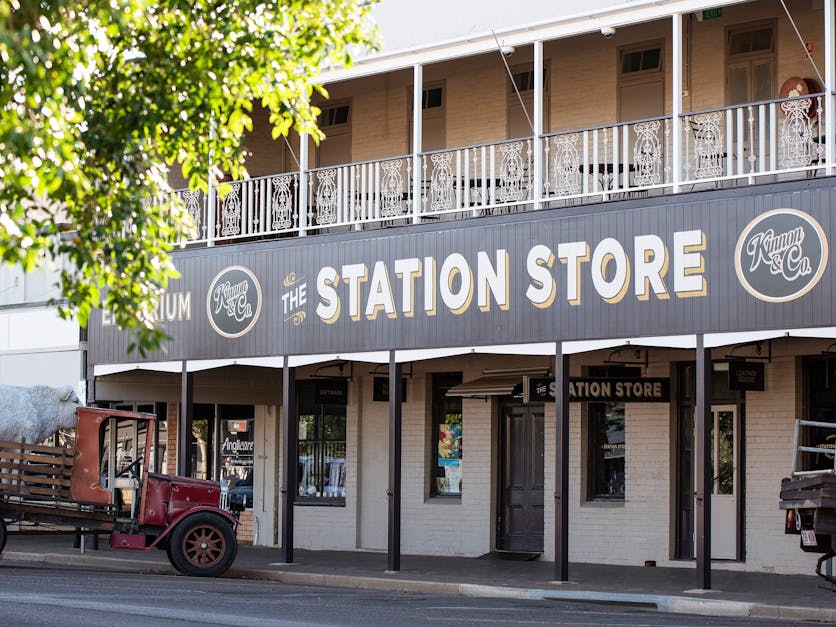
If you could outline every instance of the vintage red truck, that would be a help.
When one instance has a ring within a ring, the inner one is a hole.
[[[79,406],[76,410],[75,444],[67,447],[0,441],[0,552],[10,533],[40,533],[77,528],[110,534],[111,546],[115,549],[146,551],[157,549],[165,550],[172,565],[181,573],[197,576],[219,576],[229,569],[237,555],[236,517],[221,507],[222,490],[218,482],[156,473],[150,470],[156,415]],[[117,467],[113,453],[116,429],[130,428],[136,437],[130,462]]]

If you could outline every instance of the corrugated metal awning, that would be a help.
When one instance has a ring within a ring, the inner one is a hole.
[[[521,384],[523,376],[522,374],[512,375],[504,374],[502,375],[485,375],[476,379],[458,385],[451,388],[446,395],[449,397],[476,397],[499,396],[511,395],[515,387]]]

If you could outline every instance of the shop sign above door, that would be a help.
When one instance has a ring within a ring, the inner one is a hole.
[[[734,390],[761,391],[765,391],[765,385],[764,364],[757,362],[731,361],[729,364],[729,389]]]
[[[638,378],[582,377],[571,377],[569,383],[569,402],[670,402],[670,378]],[[556,383],[554,379],[523,377],[524,402],[554,402]]]

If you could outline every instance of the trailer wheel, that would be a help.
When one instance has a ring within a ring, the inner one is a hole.
[[[0,518],[0,552],[1,554],[6,544],[7,538],[7,529],[5,521],[1,516]]]
[[[172,565],[181,572],[188,575],[212,577],[221,575],[232,565],[237,553],[237,540],[229,522],[219,515],[209,512],[201,512],[187,517],[173,530],[169,552]]]

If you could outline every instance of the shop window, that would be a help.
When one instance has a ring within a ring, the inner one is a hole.
[[[300,382],[298,386],[298,465],[297,469],[298,491],[297,502],[344,505],[346,493],[346,431],[347,381],[340,379]]]
[[[588,408],[589,426],[589,454],[588,499],[624,499],[625,495],[625,403],[590,403]]]
[[[462,466],[463,448],[462,401],[460,397],[446,397],[447,390],[462,383],[462,373],[432,375],[432,430],[431,453],[433,461],[431,465],[431,496],[443,496],[460,497],[462,492]]]
[[[230,507],[241,509],[251,508],[253,504],[254,418],[254,407],[250,405],[219,405],[218,410],[220,433],[219,459],[220,481],[226,483],[229,489],[229,499]]]

